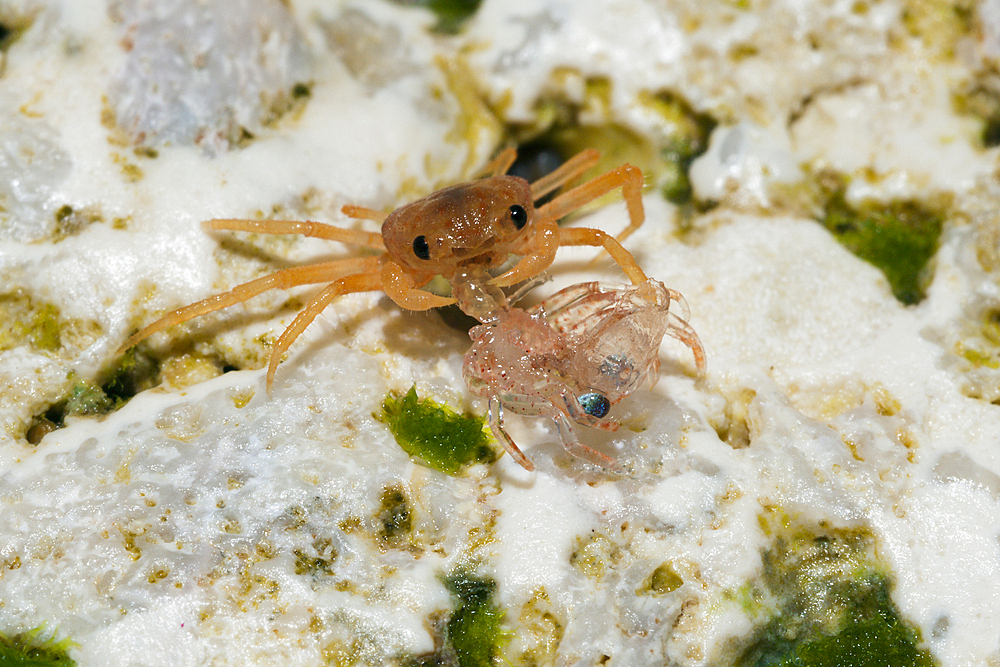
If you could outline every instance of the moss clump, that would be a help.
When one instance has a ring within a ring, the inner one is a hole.
[[[0,632],[0,667],[11,667],[15,666],[32,667],[73,667],[77,664],[68,655],[68,650],[76,644],[68,638],[56,641],[54,633],[46,637],[44,631],[44,625],[25,632],[11,635]]]
[[[755,582],[753,600],[764,601],[761,606],[751,605],[750,614],[769,608],[770,619],[735,663],[741,667],[930,667],[934,664],[929,652],[919,648],[920,635],[902,620],[890,597],[890,580],[880,570],[874,558],[874,543],[869,533],[858,531],[815,535],[805,530],[793,535],[782,534],[764,555],[763,582]]]
[[[485,419],[471,414],[457,414],[446,407],[429,400],[418,400],[415,386],[402,398],[390,393],[383,402],[383,412],[374,416],[387,425],[400,447],[412,457],[416,457],[429,467],[451,475],[458,475],[466,466],[476,463],[489,464],[496,460],[496,454],[490,446],[490,440],[485,430]]]
[[[826,204],[821,223],[852,253],[880,269],[889,281],[893,293],[899,301],[908,305],[917,303],[923,299],[928,264],[938,248],[944,217],[942,213],[915,201],[894,201],[887,203],[865,203],[857,207],[851,205],[845,200],[843,187],[834,192]]]
[[[454,651],[460,667],[491,667],[494,658],[498,653],[504,635],[501,626],[503,612],[495,601],[496,584],[492,579],[476,577],[462,572],[457,572],[444,579],[444,584],[459,604],[447,623],[447,643]]]

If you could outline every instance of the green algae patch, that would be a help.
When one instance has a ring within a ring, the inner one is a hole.
[[[73,415],[96,415],[105,414],[113,410],[115,402],[104,392],[102,388],[90,382],[82,380],[75,383],[66,399],[64,407],[64,416]]]
[[[59,309],[51,304],[43,304],[35,311],[35,315],[32,321],[29,335],[32,341],[37,348],[42,350],[55,351],[59,350],[62,345],[59,330]]]
[[[602,580],[606,572],[622,559],[622,549],[606,536],[592,529],[588,534],[576,538],[573,550],[569,559],[569,564],[582,574],[597,581]]]
[[[101,336],[102,328],[97,321],[64,317],[56,304],[42,301],[21,289],[5,293],[0,293],[0,351],[27,346],[38,352],[73,354],[90,346]]]
[[[957,113],[975,118],[981,123],[980,140],[983,148],[989,148],[1000,145],[1000,93],[992,89],[991,85],[984,81],[974,81],[967,89],[956,93],[953,97],[953,107]]]
[[[639,102],[657,114],[662,120],[664,127],[664,137],[659,146],[659,176],[657,184],[664,198],[677,205],[691,204],[693,200],[693,190],[689,176],[690,165],[708,149],[710,135],[717,123],[711,116],[697,112],[682,98],[667,92],[654,95],[640,96]]]
[[[584,149],[597,149],[601,154],[601,161],[578,180],[583,182],[627,163],[638,167],[643,173],[645,186],[660,193],[665,199],[679,207],[683,224],[696,213],[700,204],[695,202],[689,175],[691,164],[708,149],[710,133],[718,123],[710,115],[698,112],[682,97],[667,91],[646,91],[637,96],[637,104],[654,121],[655,129],[641,134],[624,124],[614,122],[611,106],[613,81],[594,76],[584,81],[585,89],[581,100],[569,100],[557,95],[539,102],[536,121],[530,125],[515,125],[507,128],[511,138],[518,143],[518,159],[510,173],[535,181]],[[621,197],[620,189],[600,198],[588,207],[604,206]],[[554,72],[554,78],[577,78],[579,73],[568,70]],[[582,118],[609,119],[604,122],[583,121]]]
[[[46,636],[44,626],[40,626],[31,630],[12,635],[0,632],[0,667],[74,667],[77,663],[68,656],[68,650],[76,645],[72,640],[65,638],[57,641],[54,634]]]
[[[782,528],[778,529],[773,546],[763,554],[763,577],[751,584],[745,609],[750,615],[766,618],[736,663],[740,667],[929,667],[935,664],[929,652],[920,647],[920,634],[902,619],[891,599],[891,580],[875,558],[874,540],[868,532],[861,530],[827,531]]]
[[[821,222],[841,244],[861,259],[879,268],[886,277],[896,298],[906,305],[918,303],[924,298],[929,264],[938,247],[944,219],[942,212],[919,202],[906,200],[883,203],[864,203],[856,207],[848,203],[841,187],[827,201]]]
[[[317,579],[322,576],[331,576],[334,572],[333,566],[339,554],[331,538],[317,537],[311,545],[311,551],[299,548],[292,551],[295,556],[294,571],[296,575],[307,575]],[[270,547],[263,546],[257,551],[265,556]]]
[[[72,377],[73,384],[66,398],[54,407],[60,420],[68,416],[91,415],[103,415],[118,409],[136,394],[155,385],[159,372],[159,364],[151,357],[138,349],[134,348],[124,354],[101,374],[105,379],[97,383]]]
[[[485,429],[485,419],[471,414],[458,414],[447,407],[428,399],[418,400],[415,385],[403,398],[391,393],[384,400],[381,414],[375,414],[376,418],[385,423],[402,449],[408,454],[430,467],[450,475],[458,475],[465,467],[477,463],[491,464],[497,458]]]
[[[947,60],[955,58],[961,43],[977,30],[976,9],[972,0],[918,0],[914,2],[907,2],[901,13],[902,24],[911,36],[921,40],[930,53]]]
[[[151,357],[138,348],[132,348],[101,374],[107,379],[99,383],[79,378],[75,373],[70,373],[68,379],[68,390],[61,399],[50,405],[42,412],[34,416],[25,433],[25,440],[30,444],[38,444],[46,434],[65,426],[67,417],[80,416],[102,416],[118,409],[139,392],[155,386],[159,373],[159,364]]]
[[[580,178],[581,183],[627,163],[638,166],[647,177],[657,166],[655,149],[649,142],[627,128],[613,124],[581,127],[571,124],[565,125],[560,122],[535,139],[520,145],[518,149],[518,157],[536,155],[546,160],[535,172],[529,171],[522,176],[530,180],[536,180],[553,170],[567,160],[586,149],[596,149],[601,153],[600,161]],[[518,175],[519,162],[510,172]],[[614,196],[621,199],[620,189]]]
[[[58,242],[81,232],[89,226],[103,221],[103,217],[98,211],[91,208],[86,208],[78,210],[67,204],[57,209],[54,215],[55,229],[52,235],[52,241]]]
[[[497,585],[493,579],[474,575],[460,567],[450,574],[440,578],[452,597],[455,607],[451,612],[434,612],[429,623],[434,638],[435,648],[433,652],[411,657],[401,662],[407,667],[439,667],[446,665],[461,667],[491,667],[502,658],[501,649],[509,638],[500,625],[505,613],[495,601]]]
[[[160,364],[154,357],[147,352],[144,346],[133,346],[117,359],[114,364],[105,371],[104,375],[107,379],[102,382],[101,388],[108,397],[114,400],[116,409],[140,392],[156,386],[160,373]]]
[[[461,667],[491,667],[494,657],[498,655],[504,635],[501,625],[503,611],[495,601],[496,583],[492,579],[476,577],[459,572],[445,578],[444,584],[458,604],[447,623],[447,643],[452,647]]]
[[[883,577],[859,583],[864,592],[850,599],[845,606],[840,628],[834,634],[826,635],[816,633],[807,638],[786,639],[782,634],[781,622],[773,625],[757,648],[759,653],[758,660],[740,663],[757,667],[930,667],[936,663],[927,651],[918,648],[918,638],[915,631],[902,622],[889,595],[889,584]]]
[[[398,4],[403,4],[409,6],[419,6],[429,9],[438,19],[433,31],[445,34],[456,34],[468,19],[478,10],[482,0],[396,0]]]

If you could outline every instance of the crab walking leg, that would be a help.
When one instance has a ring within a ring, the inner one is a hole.
[[[625,164],[562,194],[538,209],[539,215],[559,219],[601,196],[621,186],[631,223],[615,238],[619,241],[623,241],[642,225],[644,218],[644,209],[640,193],[644,183],[641,170],[629,164]]]
[[[517,155],[516,149],[512,148],[507,148],[499,154],[484,167],[477,175],[479,177],[492,177],[506,174],[516,159]]]
[[[537,200],[581,175],[596,164],[600,158],[600,153],[594,149],[587,149],[579,153],[550,173],[531,184],[532,199]]]
[[[228,292],[212,296],[174,311],[157,320],[127,339],[119,349],[119,354],[153,334],[168,327],[185,322],[196,317],[240,303],[271,289],[285,289],[295,286],[329,282],[353,273],[370,273],[377,276],[379,257],[352,258],[286,269],[237,286]]]
[[[202,223],[207,229],[216,230],[238,231],[269,234],[300,234],[304,236],[336,241],[347,244],[359,245],[378,250],[385,250],[381,234],[358,230],[344,229],[323,223],[306,221],[233,219],[213,219]]]
[[[525,470],[534,471],[534,465],[523,453],[509,435],[504,428],[503,409],[501,402],[494,396],[489,399],[490,427],[494,436],[517,463],[522,466]]]
[[[381,290],[381,278],[376,272],[372,271],[343,277],[330,284],[313,297],[306,306],[294,319],[277,340],[272,349],[267,372],[266,383],[267,391],[270,395],[276,370],[284,353],[298,337],[330,303],[336,297],[351,293]]]
[[[668,316],[670,324],[666,334],[680,341],[691,349],[696,362],[696,367],[701,373],[707,369],[706,353],[698,335],[688,321],[690,317],[690,310],[686,300],[680,293],[675,290],[667,288],[667,292],[671,302],[678,307],[679,312],[670,312]]]
[[[646,281],[647,277],[629,251],[625,249],[617,239],[600,230],[589,228],[559,228],[559,246],[588,246],[603,247],[621,268],[634,285],[638,285]]]
[[[381,270],[381,288],[390,299],[402,308],[409,310],[420,311],[446,306],[455,303],[456,299],[449,297],[443,297],[418,288],[417,284],[412,275],[404,270],[399,265],[392,261],[384,261]],[[422,278],[424,284],[433,276]]]
[[[671,324],[666,333],[672,337],[680,341],[692,350],[695,360],[697,369],[701,372],[705,372],[707,365],[705,351],[703,346],[699,338],[694,330],[687,321],[676,316],[671,315]]]
[[[556,252],[559,246],[560,230],[554,219],[550,218],[543,218],[537,222],[537,230],[530,249],[530,254],[525,254],[514,267],[504,274],[494,279],[492,283],[501,287],[507,287],[533,278],[549,267],[554,260]]]
[[[621,466],[612,458],[592,448],[585,445],[579,441],[568,419],[562,413],[557,413],[553,418],[557,426],[557,430],[564,448],[567,452],[576,457],[595,465],[617,473],[622,470]]]
[[[589,228],[560,228],[552,217],[538,221],[538,230],[531,254],[526,255],[509,271],[493,280],[492,283],[504,288],[536,276],[551,265],[559,246],[591,246],[604,248],[619,266],[635,286],[646,281],[647,277],[632,255],[613,237],[600,230]]]
[[[365,219],[372,220],[381,224],[385,221],[389,214],[384,212],[375,210],[370,208],[352,205],[346,205],[342,207],[341,212],[350,217],[360,219]]]

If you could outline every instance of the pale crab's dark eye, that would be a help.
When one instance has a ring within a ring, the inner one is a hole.
[[[415,238],[412,245],[415,256],[422,260],[430,260],[430,249],[425,236],[421,235]]]
[[[586,413],[597,418],[603,418],[609,413],[611,406],[609,399],[599,392],[592,392],[578,396],[578,401]]]
[[[510,217],[519,231],[521,229],[527,224],[528,218],[526,210],[522,206],[515,204],[510,207],[509,210]]]

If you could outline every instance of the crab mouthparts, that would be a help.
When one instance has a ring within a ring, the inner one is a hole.
[[[474,245],[464,245],[456,243],[452,245],[452,251],[455,256],[461,259],[478,257],[482,255],[495,254],[495,250],[497,245],[496,236],[492,235],[487,238]]]
[[[487,266],[491,267],[506,259],[507,253],[500,253],[493,251],[481,251],[477,253],[475,249],[471,249],[466,252],[457,252],[455,253],[460,259],[459,265],[468,267],[475,266]]]

